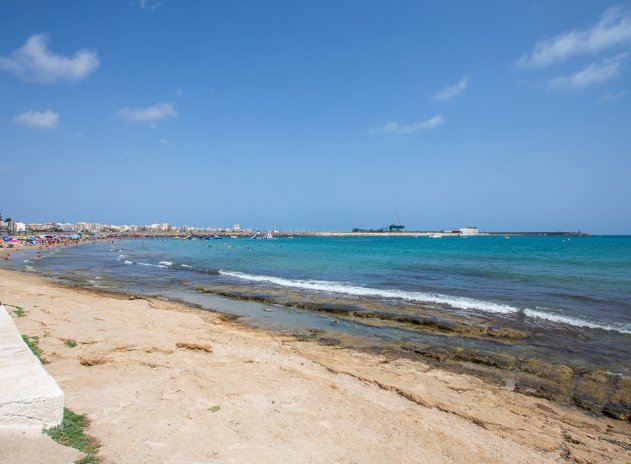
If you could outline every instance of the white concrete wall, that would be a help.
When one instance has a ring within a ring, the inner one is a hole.
[[[4,306],[0,304],[0,427],[21,428],[25,427],[34,428],[52,427],[60,424],[63,416],[64,397],[63,392],[26,345],[12,318]]]
[[[461,235],[477,235],[479,232],[477,227],[462,227],[464,228],[460,228],[460,231]]]

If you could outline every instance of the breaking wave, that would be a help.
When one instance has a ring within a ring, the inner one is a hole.
[[[555,323],[565,324],[571,326],[605,330],[631,334],[631,328],[624,325],[608,325],[549,312],[542,308],[533,309],[516,307],[510,305],[463,297],[421,292],[363,287],[344,283],[318,280],[294,280],[271,276],[249,274],[238,272],[220,270],[218,274],[248,281],[275,285],[283,287],[342,294],[356,296],[395,299],[421,303],[431,303],[445,305],[453,308],[503,314],[516,314],[520,313],[528,317],[540,319]]]

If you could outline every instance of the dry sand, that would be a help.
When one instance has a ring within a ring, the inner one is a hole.
[[[32,275],[0,270],[0,301],[25,308],[26,316],[14,319],[23,334],[41,336],[40,346],[49,362],[46,367],[66,394],[66,406],[91,418],[89,433],[101,442],[99,457],[106,463],[466,463],[631,462],[631,424],[602,417],[591,416],[579,410],[524,395],[468,375],[451,373],[422,363],[357,352],[274,335],[224,321],[219,315],[174,303],[151,299],[133,300],[62,287]],[[77,455],[47,439],[10,436],[0,432],[0,463],[67,463]],[[64,346],[65,340],[76,340],[77,347]]]

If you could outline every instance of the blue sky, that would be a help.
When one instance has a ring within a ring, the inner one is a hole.
[[[133,1],[3,1],[0,8],[0,212],[29,221],[89,221],[120,224],[164,222],[202,226],[239,224],[259,228],[334,230],[384,226],[396,220],[395,213],[411,229],[440,229],[474,224],[485,230],[583,230],[595,233],[631,233],[631,2],[561,1],[430,2],[408,1],[229,2]]]

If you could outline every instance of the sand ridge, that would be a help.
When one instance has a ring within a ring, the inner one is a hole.
[[[100,456],[105,463],[134,462],[153,463],[260,462],[359,463],[386,462],[413,463],[482,462],[486,463],[631,462],[631,424],[602,417],[594,417],[576,409],[516,393],[511,388],[493,385],[470,375],[452,373],[423,363],[325,346],[284,335],[274,335],[228,322],[217,314],[158,299],[131,299],[60,287],[34,275],[0,270],[0,301],[23,307],[26,314],[15,321],[23,334],[41,336],[40,346],[49,362],[46,367],[64,391],[68,407],[91,418],[90,433],[102,443]],[[17,462],[0,450],[0,462]],[[70,339],[78,343],[73,349],[65,344]]]

